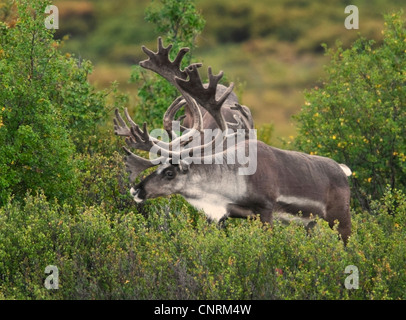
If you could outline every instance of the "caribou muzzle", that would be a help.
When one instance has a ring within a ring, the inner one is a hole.
[[[141,186],[136,186],[134,189],[133,186],[130,190],[130,193],[133,197],[135,202],[140,203],[146,200],[146,193],[143,187]]]

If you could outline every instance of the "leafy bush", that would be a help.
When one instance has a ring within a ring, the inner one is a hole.
[[[134,201],[129,195],[130,185],[128,181],[128,175],[125,171],[125,163],[122,155],[114,151],[112,155],[99,153],[78,155],[76,156],[79,185],[75,197],[72,198],[70,203],[80,206],[101,206],[111,211],[113,216],[116,212],[127,211],[134,207]]]
[[[22,2],[19,11],[18,19],[7,24],[0,22],[0,160],[0,204],[4,204],[8,196],[12,193],[17,197],[23,197],[27,189],[40,187],[50,196],[63,198],[68,194],[72,194],[75,183],[72,159],[74,147],[63,122],[64,118],[53,97],[55,94],[58,83],[55,73],[60,64],[52,39],[48,34],[41,21],[33,19],[26,3]],[[54,183],[59,180],[58,186]]]
[[[88,83],[87,78],[92,69],[90,62],[76,59],[67,54],[63,56],[59,49],[61,42],[53,40],[53,31],[46,29],[44,25],[46,1],[21,1],[17,2],[15,17],[7,16],[7,22],[0,22],[0,106],[0,204],[4,204],[8,196],[12,194],[17,198],[22,199],[27,189],[42,189],[50,197],[55,197],[62,201],[72,196],[77,186],[77,180],[75,176],[75,164],[73,160],[75,152],[93,152],[98,150],[98,141],[101,137],[99,126],[106,119],[108,111],[106,100],[107,91],[97,91]]]
[[[263,226],[259,219],[228,221],[224,228],[208,223],[202,214],[192,210],[176,197],[157,201],[148,206],[144,216],[134,212],[111,215],[111,209],[104,206],[91,206],[79,208],[72,214],[72,207],[47,200],[43,194],[27,195],[23,202],[12,201],[0,209],[0,296],[9,299],[187,299],[405,299],[406,277],[404,272],[406,243],[406,195],[400,191],[388,189],[381,200],[371,202],[375,215],[360,212],[353,215],[353,233],[345,249],[336,231],[330,229],[325,221],[320,220],[308,234],[302,226],[291,224],[287,226],[276,223],[273,228]],[[59,290],[47,290],[44,286],[46,265],[56,265],[59,271]],[[359,269],[359,289],[347,289],[345,268],[351,264]]]
[[[401,12],[385,16],[384,41],[378,47],[373,41],[360,38],[347,50],[340,48],[327,51],[331,58],[331,63],[326,69],[327,75],[322,87],[317,87],[306,93],[306,102],[297,118],[299,132],[295,145],[303,151],[330,157],[347,164],[353,170],[352,183],[352,193],[364,209],[369,209],[370,198],[379,200],[388,184],[393,188],[406,188],[406,182],[406,88],[404,84],[406,79],[406,61],[405,57],[406,47],[406,28]]]

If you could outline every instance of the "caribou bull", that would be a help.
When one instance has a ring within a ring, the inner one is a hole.
[[[216,145],[227,140],[230,136],[239,134],[241,130],[250,131],[253,126],[249,111],[239,105],[232,92],[233,86],[226,87],[218,84],[223,74],[213,75],[209,67],[209,84],[202,84],[197,68],[202,64],[193,64],[180,71],[180,61],[187,50],[182,48],[173,62],[168,59],[169,48],[164,48],[159,38],[157,54],[143,47],[149,58],[139,64],[158,73],[178,88],[182,95],[172,103],[164,117],[164,126],[173,140],[165,143],[149,134],[145,123],[142,129],[132,121],[129,115],[125,112],[129,127],[116,109],[115,130],[116,134],[126,136],[127,145],[132,148],[149,151],[154,150],[159,159],[149,160],[136,155],[125,147],[126,157],[126,165],[132,184],[141,172],[148,168],[159,165],[158,169],[131,188],[130,192],[136,202],[141,202],[148,199],[175,194],[180,194],[191,204],[205,213],[211,220],[220,221],[230,217],[246,218],[258,214],[261,221],[271,223],[274,217],[282,218],[287,214],[295,215],[307,221],[313,215],[325,219],[331,227],[338,221],[338,230],[345,243],[351,232],[351,222],[349,209],[350,191],[347,178],[352,172],[346,165],[340,164],[329,158],[280,149],[269,146],[246,133],[243,139],[212,154],[202,154],[202,150],[214,150]],[[171,122],[180,106],[187,106],[188,131],[178,137],[172,130]],[[203,133],[205,129],[215,126],[228,134],[218,134],[209,142],[191,146],[190,139],[195,132]],[[230,161],[230,154],[248,154],[246,162]],[[248,174],[240,174],[241,169],[246,168],[254,162],[256,170]],[[175,145],[182,146],[176,150]]]

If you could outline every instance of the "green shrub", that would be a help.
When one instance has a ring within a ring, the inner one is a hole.
[[[28,189],[42,188],[50,196],[62,199],[73,192],[75,185],[74,170],[72,162],[74,147],[64,124],[64,117],[53,96],[58,85],[55,74],[56,69],[60,62],[56,54],[52,38],[48,34],[43,24],[43,20],[33,19],[26,3],[22,2],[19,8],[17,20],[7,24],[0,21],[0,164],[0,205],[5,203],[8,196],[13,193],[17,198],[22,198]],[[35,10],[45,9],[37,3],[33,3]]]
[[[133,200],[129,195],[130,185],[128,181],[128,175],[125,171],[125,163],[122,155],[114,151],[112,155],[98,153],[77,155],[76,158],[79,185],[76,191],[76,196],[72,198],[71,204],[91,206],[96,206],[100,205],[111,211],[112,215],[118,212],[125,211],[133,208],[135,204]]]
[[[406,195],[401,191],[388,189],[381,200],[372,201],[373,215],[363,212],[353,213],[353,232],[346,249],[335,230],[331,230],[325,221],[319,220],[314,228],[307,232],[301,225],[291,224],[286,226],[276,222],[272,228],[265,226],[257,219],[227,221],[223,228],[207,222],[204,215],[190,208],[186,203],[177,197],[155,201],[145,208],[144,216],[135,211],[112,215],[110,208],[101,205],[76,208],[72,214],[72,207],[47,200],[43,194],[27,195],[23,202],[12,200],[0,210],[0,296],[6,299],[233,299],[405,299],[406,279],[404,268],[406,261]],[[44,286],[46,265],[56,265],[59,271],[59,290],[47,290]],[[346,289],[345,284],[347,276],[345,270],[351,264],[359,269],[359,289]]]
[[[406,33],[405,22],[400,12],[385,16],[384,42],[378,46],[371,40],[359,39],[347,50],[340,48],[327,51],[331,58],[331,63],[326,69],[327,75],[322,87],[317,87],[306,93],[306,102],[297,118],[299,133],[295,145],[303,151],[330,157],[349,166],[354,173],[351,179],[353,196],[363,208],[369,209],[370,199],[378,199],[382,196],[387,184],[394,188],[406,188],[406,113],[405,108],[406,100],[405,73],[406,67]]]
[[[46,29],[44,25],[46,1],[21,1],[16,2],[16,17],[7,16],[7,22],[0,22],[0,182],[0,205],[5,203],[8,196],[12,194],[17,198],[22,199],[28,189],[36,190],[41,189],[50,197],[54,197],[62,201],[72,196],[77,186],[74,158],[75,152],[93,152],[99,150],[101,135],[99,127],[107,118],[108,108],[106,101],[107,91],[96,91],[86,79],[92,68],[90,62],[76,59],[67,54],[63,55],[60,51],[61,42],[53,40],[53,31]],[[113,87],[114,97],[119,96]]]

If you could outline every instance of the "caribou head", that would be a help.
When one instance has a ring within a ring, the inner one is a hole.
[[[233,83],[228,87],[219,84],[223,72],[215,75],[208,69],[209,82],[203,85],[198,72],[199,64],[193,64],[180,71],[180,62],[187,49],[181,49],[173,62],[167,57],[171,46],[164,48],[159,37],[158,44],[158,53],[142,47],[150,59],[140,62],[141,66],[152,70],[163,76],[175,86],[181,94],[170,106],[164,116],[164,129],[171,141],[164,141],[149,133],[145,122],[142,129],[134,122],[125,109],[126,122],[116,109],[115,133],[126,137],[126,143],[131,148],[147,151],[155,155],[155,159],[148,159],[138,156],[125,147],[127,169],[130,173],[130,180],[132,184],[142,171],[155,166],[159,168],[130,189],[136,203],[147,199],[174,194],[180,194],[195,207],[204,211],[210,220],[219,221],[228,217],[244,218],[258,214],[263,222],[272,223],[273,218],[288,220],[295,216],[307,222],[313,216],[318,216],[326,220],[331,227],[338,221],[338,230],[345,242],[351,233],[351,222],[349,208],[350,193],[347,178],[352,172],[349,168],[328,158],[274,148],[256,140],[251,115],[247,107],[241,106],[232,91]],[[188,120],[187,126],[183,126],[184,133],[178,136],[173,127],[175,114],[181,107],[185,107]],[[210,138],[206,139],[205,131],[216,128]]]
[[[253,123],[251,114],[248,108],[239,104],[231,83],[229,87],[219,84],[223,74],[214,75],[210,67],[208,69],[208,83],[203,85],[198,70],[201,64],[193,64],[181,71],[180,66],[182,58],[189,49],[185,48],[180,50],[174,61],[170,61],[169,56],[171,46],[165,48],[160,37],[158,43],[158,53],[142,47],[150,59],[140,62],[140,66],[154,71],[165,78],[179,90],[181,96],[175,99],[164,115],[163,125],[170,142],[158,139],[148,132],[146,123],[140,128],[130,117],[127,110],[124,111],[127,122],[121,117],[120,113],[116,109],[115,130],[116,135],[125,136],[127,145],[131,148],[150,152],[159,157],[153,160],[143,158],[136,155],[125,147],[127,169],[130,173],[130,181],[134,182],[137,176],[146,169],[159,165],[158,169],[132,188],[131,192],[136,202],[141,202],[146,199],[178,193],[195,204],[200,201],[209,203],[207,195],[212,198],[218,188],[231,191],[230,182],[223,176],[225,165],[230,168],[232,174],[239,169],[242,176],[248,170],[255,170],[255,156],[249,162],[244,149],[243,154],[234,152],[242,149],[235,147],[250,138],[256,138],[253,130]],[[179,137],[173,127],[175,114],[181,107],[185,107],[186,117],[180,128],[183,133]],[[241,178],[237,176],[233,183],[236,190],[241,190]],[[212,219],[219,220],[220,214],[213,210],[208,214]],[[202,191],[202,184],[207,180],[207,192]],[[247,144],[249,153],[256,147],[251,144]],[[239,167],[234,163],[240,159]],[[208,206],[202,205],[196,205],[200,208]],[[216,188],[210,188],[214,183]]]

